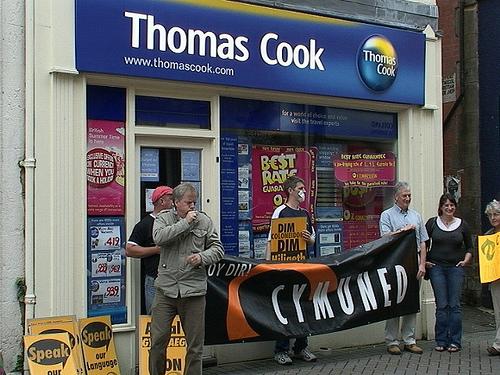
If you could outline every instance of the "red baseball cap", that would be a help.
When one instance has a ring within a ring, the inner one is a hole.
[[[169,194],[173,194],[173,190],[171,187],[167,186],[159,186],[153,191],[151,199],[152,203],[154,203],[158,200],[163,196]]]

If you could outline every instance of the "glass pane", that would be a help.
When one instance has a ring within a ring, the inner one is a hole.
[[[136,125],[141,126],[175,127],[205,129],[210,129],[210,102],[204,101],[166,98],[160,97],[136,96],[135,104],[136,118]]]
[[[318,256],[345,251],[379,238],[378,222],[381,212],[392,203],[392,187],[396,179],[396,158],[394,154],[397,136],[397,120],[394,114],[359,111],[282,103],[228,99],[231,108],[226,111],[223,97],[221,113],[221,236],[228,254],[259,258],[264,258],[272,211],[287,200],[282,184],[289,175],[296,175],[304,180],[307,194],[301,206],[311,214],[317,242],[309,250],[309,256]]]

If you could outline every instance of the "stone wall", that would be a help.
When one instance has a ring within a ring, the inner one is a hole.
[[[0,306],[0,350],[3,356],[5,370],[9,375],[14,370],[19,355],[23,355],[21,346],[23,334],[23,315],[17,297],[16,280],[24,277],[24,241],[23,237],[24,225],[23,187],[23,177],[18,163],[23,159],[24,151],[24,122],[25,91],[24,70],[25,63],[24,46],[24,0],[0,0],[0,58],[0,169],[1,173],[0,186]]]

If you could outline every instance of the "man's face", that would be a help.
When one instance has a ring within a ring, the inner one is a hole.
[[[178,215],[182,218],[186,216],[188,212],[193,210],[195,209],[196,199],[196,194],[197,193],[189,191],[185,193],[181,199],[176,201],[175,204],[176,210]]]
[[[306,191],[305,190],[305,186],[302,182],[298,182],[293,190],[291,189],[289,189],[289,196],[294,198],[295,200],[299,202],[303,202],[305,199],[305,195]]]
[[[395,198],[395,202],[397,206],[403,210],[407,210],[411,202],[411,191],[408,189],[402,189],[396,194]]]

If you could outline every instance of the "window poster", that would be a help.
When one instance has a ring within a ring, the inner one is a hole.
[[[87,295],[88,317],[110,315],[113,324],[126,323],[127,319],[127,311],[125,303],[126,274],[125,265],[125,253],[124,248],[125,244],[124,219],[120,217],[88,217],[88,239],[87,264],[88,286]]]
[[[268,234],[266,233],[258,233],[260,234],[256,234],[253,236],[254,258],[257,259],[265,259],[266,255],[266,250],[268,239]]]
[[[387,186],[394,186],[396,175],[396,161],[395,156],[392,152],[374,153],[358,153],[341,153],[334,161],[335,178],[346,186],[376,187]]]
[[[252,251],[253,247],[252,244],[252,240],[253,234],[250,221],[240,221],[238,229],[238,244],[239,256],[248,258],[252,258]]]
[[[141,148],[140,167],[141,181],[146,182],[159,182],[159,148]]]
[[[181,178],[183,181],[200,182],[200,166],[201,154],[200,150],[182,149],[181,152],[182,167],[181,174]]]
[[[344,188],[343,197],[344,210],[343,225],[343,251],[348,250],[369,242],[374,240],[380,237],[379,224],[380,214],[384,208],[384,189],[357,187]]]
[[[342,222],[318,222],[317,227],[316,240],[317,254],[320,256],[324,256],[328,255],[342,252]]]
[[[123,122],[115,121],[93,120],[88,120],[87,127],[87,211],[89,216],[99,216],[124,215],[125,197],[125,126]]]
[[[310,212],[314,219],[314,214],[316,190],[316,162],[317,148],[311,148],[280,146],[268,146],[254,145],[252,149],[252,162],[251,166],[252,170],[252,199],[253,203],[252,214],[252,220],[253,230],[257,232],[267,232],[269,229],[271,216],[274,209],[285,202],[286,194],[283,190],[283,183],[290,175],[296,175],[305,181],[306,199],[302,206]]]
[[[145,212],[151,212],[154,210],[154,206],[152,202],[152,195],[155,189],[150,189],[146,188],[145,191]]]
[[[221,199],[220,204],[221,226],[221,241],[223,242],[226,254],[231,255],[238,256],[238,214],[239,210],[238,203],[238,143],[237,136],[227,134],[221,136],[220,147],[221,169],[220,167],[221,179]]]

